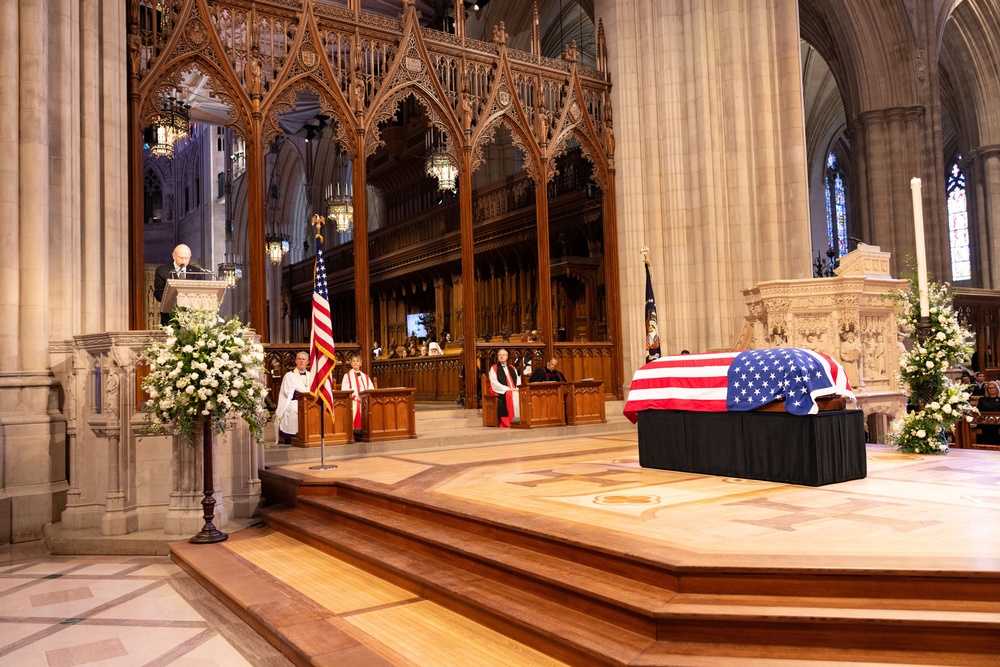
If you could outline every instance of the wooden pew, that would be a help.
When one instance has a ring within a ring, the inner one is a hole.
[[[956,423],[954,448],[1000,450],[1000,445],[979,443],[978,438],[983,432],[982,425],[1000,426],[1000,413],[986,413],[972,415],[973,421],[969,422],[963,418]]]
[[[483,426],[488,427],[498,427],[498,422],[497,407],[498,397],[491,394],[490,384],[488,375],[484,374],[481,377],[481,390],[482,398],[481,403]]]

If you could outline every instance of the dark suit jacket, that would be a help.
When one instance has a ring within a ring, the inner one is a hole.
[[[566,380],[565,376],[557,369],[553,371],[549,371],[545,366],[543,366],[532,373],[530,380],[533,383],[549,381],[565,382]]]
[[[161,303],[167,280],[170,278],[170,274],[175,270],[173,262],[160,265],[156,268],[154,283],[154,298]],[[170,322],[171,313],[160,313],[161,325],[165,326]],[[205,271],[193,263],[188,265],[188,270],[195,272]]]

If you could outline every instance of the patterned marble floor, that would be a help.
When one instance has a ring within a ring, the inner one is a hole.
[[[1000,457],[993,451],[954,450],[946,456],[907,455],[879,445],[868,445],[868,476],[864,479],[814,488],[777,483],[640,468],[638,460],[635,432],[443,451],[411,452],[342,461],[336,471],[310,471],[307,465],[285,467],[288,471],[323,479],[347,479],[403,497],[481,514],[495,512],[519,525],[572,538],[606,541],[611,548],[646,554],[657,560],[713,566],[751,565],[817,567],[1000,572]]]
[[[48,556],[39,542],[0,548],[0,667],[75,667],[80,665],[123,666],[204,666],[236,667],[243,665],[278,667],[292,664],[282,655],[165,557]]]

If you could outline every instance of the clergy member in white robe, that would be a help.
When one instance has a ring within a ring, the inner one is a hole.
[[[345,374],[342,380],[341,390],[348,390],[353,392],[352,400],[353,430],[361,430],[360,392],[371,390],[374,386],[370,378],[360,370],[361,364],[361,355],[355,352],[350,355],[349,360],[351,367]]]
[[[279,393],[275,418],[277,430],[277,442],[287,442],[295,437],[298,432],[298,400],[296,400],[296,392],[307,394],[310,390],[310,378],[307,370],[309,358],[308,353],[303,351],[296,355],[296,367],[284,375]]]
[[[516,369],[507,363],[508,359],[508,353],[506,349],[500,349],[497,354],[497,363],[490,367],[489,376],[491,392],[499,396],[497,408],[499,427],[508,429],[513,421],[519,421],[520,415],[519,397],[518,388],[521,383],[521,378]]]

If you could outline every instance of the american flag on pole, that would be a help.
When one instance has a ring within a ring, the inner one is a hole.
[[[824,354],[800,348],[775,348],[764,350],[669,356],[648,363],[636,371],[624,410],[624,415],[635,424],[638,412],[649,409],[709,412],[748,411],[779,399],[785,400],[785,412],[798,415],[815,414],[818,410],[816,398],[833,395],[844,396],[854,403],[854,396],[843,368],[838,362]]]
[[[660,358],[660,344],[658,330],[658,325],[656,307],[652,284],[650,268],[648,261],[645,262],[646,283],[645,306],[645,329],[646,335],[645,339],[646,357],[647,362]]]
[[[312,376],[310,392],[323,402],[327,410],[333,415],[333,387],[332,374],[335,366],[334,345],[328,296],[327,276],[322,248],[322,237],[316,236],[316,257],[312,311],[310,350],[310,365]]]

